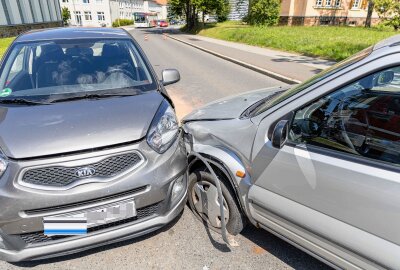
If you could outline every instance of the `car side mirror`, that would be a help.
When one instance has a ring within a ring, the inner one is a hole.
[[[389,84],[394,80],[394,72],[389,70],[390,71],[385,71],[379,74],[379,75],[377,79],[377,86],[379,86]]]
[[[275,127],[273,131],[271,140],[272,142],[272,146],[276,148],[280,149],[283,147],[287,140],[289,127],[289,121],[287,120],[280,120],[275,126]]]
[[[174,69],[166,69],[162,71],[162,83],[164,86],[176,83],[176,82],[180,81],[180,74],[178,70]]]

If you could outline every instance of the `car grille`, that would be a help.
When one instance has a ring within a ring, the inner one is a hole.
[[[149,217],[157,213],[161,202],[142,208],[137,209],[137,216],[125,219],[120,220],[110,223],[106,224],[102,224],[94,227],[88,228],[87,232],[89,233],[98,231],[109,228],[115,227],[120,225],[132,223],[139,220]],[[43,231],[35,232],[24,234],[19,235],[23,241],[27,244],[36,244],[48,242],[70,237],[74,236],[49,236],[45,235]]]
[[[89,177],[106,178],[115,176],[139,164],[142,160],[141,156],[136,153],[126,153],[109,157],[99,162],[91,164],[87,164],[83,166],[71,167],[53,166],[55,167],[47,167],[31,169],[25,172],[22,178],[22,182],[35,185],[57,187],[63,187],[83,179],[77,176],[76,171],[82,168],[89,167],[95,169],[95,173]]]

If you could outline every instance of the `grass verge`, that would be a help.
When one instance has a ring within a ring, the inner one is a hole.
[[[319,57],[332,60],[339,61],[344,59],[363,49],[376,43],[381,40],[396,34],[394,30],[373,28],[353,27],[315,26],[311,27],[301,26],[285,26],[267,27],[249,26],[239,22],[223,22],[225,23],[209,24],[202,28],[196,28],[190,32],[204,36],[256,46],[273,48],[286,51],[299,53],[305,55]]]
[[[13,37],[11,38],[0,38],[0,60],[1,58],[5,52],[8,47],[15,38]]]

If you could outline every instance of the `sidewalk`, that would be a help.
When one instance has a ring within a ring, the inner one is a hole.
[[[170,31],[168,34],[170,38],[194,47],[243,66],[290,84],[300,83],[332,65],[336,62],[290,53],[248,45],[220,40],[196,35],[183,34],[177,31]]]

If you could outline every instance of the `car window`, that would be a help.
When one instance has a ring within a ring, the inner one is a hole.
[[[319,82],[340,71],[362,60],[372,53],[373,47],[369,47],[356,54],[344,60],[321,72],[314,76],[308,80],[283,92],[267,102],[261,106],[260,106],[252,113],[252,117],[258,115],[272,107],[304,90],[309,87]]]
[[[332,93],[302,108],[296,112],[290,131],[289,140],[295,143],[310,145],[326,148],[393,164],[400,165],[400,67],[395,67],[370,75]]]
[[[131,40],[126,39],[108,39],[100,40],[84,39],[82,40],[61,40],[18,43],[12,48],[8,58],[6,58],[0,76],[0,91],[7,89],[6,94],[0,96],[0,98],[16,97],[31,98],[43,98],[52,96],[52,101],[58,95],[71,95],[99,91],[107,92],[130,88],[140,91],[155,90],[157,86],[149,70],[139,52]],[[21,70],[26,67],[26,72],[16,76]],[[26,51],[28,56],[24,57]]]
[[[25,51],[25,48],[21,48],[15,58],[11,66],[11,69],[9,74],[6,80],[6,85],[10,83],[14,78],[17,74],[23,70],[23,63]]]

